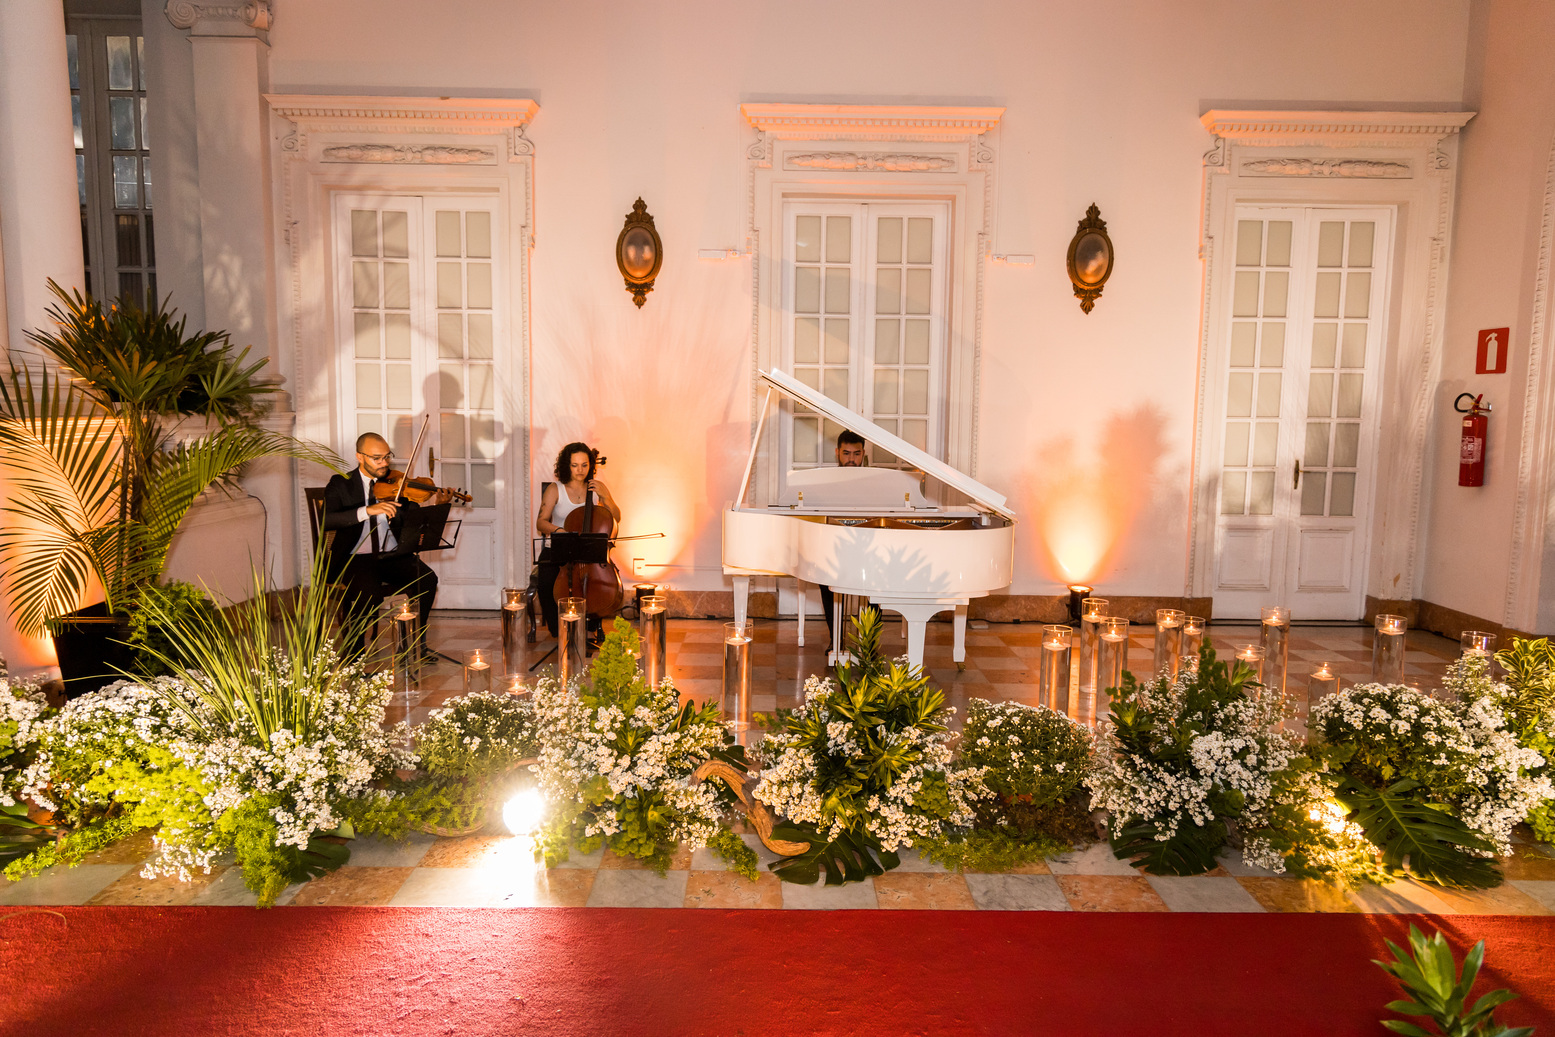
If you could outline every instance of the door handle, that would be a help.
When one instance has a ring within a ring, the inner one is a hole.
[[[1299,487],[1301,476],[1301,464],[1299,458],[1295,463],[1293,481],[1293,490],[1299,489]]]

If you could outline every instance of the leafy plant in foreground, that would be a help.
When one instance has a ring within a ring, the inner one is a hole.
[[[1387,941],[1394,960],[1373,962],[1398,981],[1412,999],[1392,1001],[1386,1007],[1389,1011],[1431,1021],[1438,1027],[1441,1037],[1530,1037],[1534,1031],[1531,1027],[1508,1028],[1497,1026],[1493,1019],[1494,1009],[1518,997],[1506,988],[1488,992],[1471,1006],[1467,1003],[1483,961],[1485,942],[1481,939],[1466,956],[1460,977],[1452,950],[1439,930],[1428,939],[1411,923],[1409,934],[1409,952]],[[1390,1019],[1381,1021],[1389,1030],[1414,1037],[1439,1037],[1436,1033],[1404,1020]]]
[[[850,644],[857,666],[838,666],[835,680],[813,677],[806,683],[806,703],[763,720],[769,731],[759,750],[765,765],[753,795],[787,820],[774,828],[774,837],[810,845],[806,853],[770,865],[783,880],[811,884],[825,871],[827,885],[854,881],[899,866],[898,848],[941,837],[948,827],[966,829],[974,819],[970,803],[985,793],[978,768],[954,768],[946,724],[952,712],[921,670],[886,659],[880,649],[881,622],[878,610],[866,609],[855,622]]]
[[[1228,823],[1248,820],[1260,825],[1282,779],[1299,753],[1292,739],[1273,730],[1284,714],[1279,696],[1253,681],[1251,669],[1241,662],[1233,669],[1217,661],[1213,648],[1205,644],[1196,670],[1142,684],[1125,671],[1121,688],[1113,690],[1111,723],[1102,727],[1098,738],[1096,762],[1086,782],[1095,794],[1093,805],[1111,811],[1111,842],[1115,854],[1157,874],[1190,875],[1213,869],[1216,855],[1228,838]]]

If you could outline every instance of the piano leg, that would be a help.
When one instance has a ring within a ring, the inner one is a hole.
[[[796,579],[797,589],[797,646],[802,648],[805,644],[805,630],[807,615],[807,594],[804,582]]]
[[[953,661],[960,663],[965,661],[966,653],[965,640],[967,625],[967,604],[957,604],[953,616]]]
[[[907,626],[907,653],[909,664],[922,668],[926,636],[926,624],[936,613],[945,609],[946,605],[940,603],[894,602],[889,607],[900,612]]]
[[[734,604],[735,622],[743,627],[745,623],[748,605],[750,576],[733,576]]]

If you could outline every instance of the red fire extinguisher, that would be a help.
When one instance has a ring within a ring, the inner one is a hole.
[[[1492,407],[1489,403],[1482,403],[1483,394],[1476,395],[1464,392],[1455,399],[1454,410],[1464,415],[1461,428],[1459,486],[1478,487],[1484,484],[1485,459],[1488,417]],[[1465,398],[1472,401],[1467,409],[1461,406]]]

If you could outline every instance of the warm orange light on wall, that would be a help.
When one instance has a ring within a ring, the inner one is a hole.
[[[1095,486],[1087,481],[1049,500],[1040,509],[1037,526],[1057,574],[1067,584],[1092,580],[1099,575],[1101,564],[1114,544],[1117,531],[1101,500],[1094,494]]]

